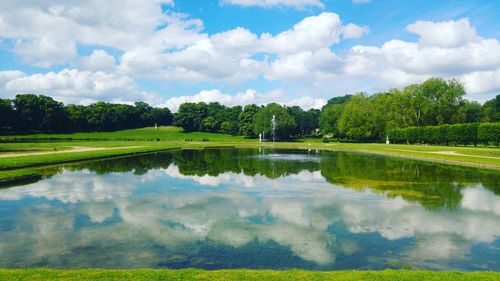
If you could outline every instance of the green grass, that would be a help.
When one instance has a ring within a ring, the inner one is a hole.
[[[221,270],[209,271],[194,269],[171,270],[165,269],[155,270],[151,269],[129,270],[59,270],[37,269],[0,269],[0,280],[225,280],[257,280],[261,281],[270,280],[336,280],[340,281],[345,280],[369,280],[373,281],[380,280],[425,280],[429,281],[436,280],[448,280],[452,281],[459,280],[500,280],[500,273],[488,272],[446,272],[399,270],[369,271],[342,271],[320,272],[297,270],[278,271],[268,270]]]
[[[245,137],[239,136],[234,136],[221,134],[198,132],[185,133],[181,128],[175,127],[160,127],[156,129],[153,127],[145,127],[147,128],[134,129],[111,132],[90,132],[63,134],[38,134],[26,135],[6,136],[0,137],[0,139],[36,140],[105,140],[152,140],[175,141],[189,139],[196,141],[201,141],[206,138],[212,141],[243,141]]]

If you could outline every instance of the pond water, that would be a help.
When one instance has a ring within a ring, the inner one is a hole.
[[[361,154],[332,152],[284,150],[230,149],[209,149],[205,150],[181,150],[148,155],[62,166],[44,171],[48,176],[38,182],[0,190],[0,267],[100,268],[179,268],[192,267],[209,269],[240,268],[278,269],[299,268],[314,270],[355,269],[416,268],[442,270],[500,270],[500,172]]]

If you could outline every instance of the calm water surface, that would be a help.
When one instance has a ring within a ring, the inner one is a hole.
[[[498,172],[360,154],[306,151],[234,149],[178,151],[65,166],[46,171],[49,176],[35,183],[0,190],[0,267],[21,267],[81,268],[92,267],[121,268],[167,267],[172,268],[196,267],[209,269],[232,268],[267,268],[276,269],[299,268],[319,270],[346,269],[422,268],[444,270],[500,270],[500,176]]]

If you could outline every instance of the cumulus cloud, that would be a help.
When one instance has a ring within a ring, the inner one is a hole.
[[[225,4],[236,5],[244,7],[249,7],[253,6],[270,8],[271,7],[290,7],[298,9],[303,9],[306,7],[315,7],[324,8],[324,3],[320,0],[221,0],[221,3]]]
[[[163,79],[196,81],[220,81],[232,83],[257,79],[262,73],[273,79],[282,77],[277,71],[284,73],[292,78],[302,78],[309,72],[304,66],[296,65],[290,60],[305,56],[310,53],[323,52],[331,46],[340,42],[341,38],[357,38],[367,32],[368,28],[358,26],[352,23],[343,25],[338,14],[325,12],[315,16],[306,17],[289,29],[274,35],[265,32],[259,36],[244,28],[240,27],[211,35],[195,41],[189,46],[180,50],[158,54],[152,53],[136,54],[124,53],[120,69],[139,70],[154,72]],[[135,61],[142,60],[141,64],[127,67],[130,63],[129,57],[133,57]],[[288,65],[294,69],[276,69],[282,66],[286,68],[283,64],[286,60],[290,61]],[[263,55],[261,59],[255,59],[255,55]],[[277,57],[277,59],[269,59],[269,57]],[[139,67],[146,64],[145,68]],[[276,63],[273,68],[271,64]]]
[[[184,14],[172,12],[168,7],[173,5],[172,1],[145,1],[141,2],[112,0],[103,4],[99,1],[74,2],[53,1],[49,3],[4,1],[0,16],[0,37],[22,61],[38,66],[47,67],[55,65],[80,67],[79,72],[105,73],[86,76],[97,79],[94,83],[89,81],[81,101],[105,96],[105,91],[90,84],[102,85],[102,80],[120,80],[124,88],[124,97],[136,98],[143,96],[135,83],[134,79],[219,83],[237,85],[248,81],[265,80],[293,82],[303,88],[318,87],[320,95],[356,92],[362,90],[376,91],[422,81],[432,76],[462,79],[471,99],[484,100],[500,90],[500,42],[493,38],[482,38],[467,18],[440,22],[418,21],[407,26],[406,30],[418,36],[418,41],[390,40],[378,46],[359,45],[334,53],[331,48],[342,40],[357,39],[369,32],[369,27],[352,23],[343,23],[337,14],[328,12],[306,17],[282,32],[257,34],[242,26],[212,34],[203,32],[203,22]],[[272,0],[264,1],[226,0],[220,3],[248,6],[252,5],[300,7],[323,7],[321,0]],[[13,81],[7,90],[5,84],[13,79],[3,72],[0,82],[0,90],[3,95],[12,95],[21,90],[49,90],[54,81],[45,83],[41,89],[34,89]],[[80,57],[77,51],[80,46],[90,46],[95,49],[88,55]],[[39,81],[54,76],[50,72],[34,76]],[[56,92],[67,99],[70,93],[63,94],[60,82]],[[120,56],[114,57],[104,50],[111,50]],[[294,102],[312,103],[303,98]],[[229,100],[241,99],[235,96]]]
[[[115,58],[106,52],[102,50],[94,50],[89,56],[85,56],[80,58],[80,62],[84,70],[97,71],[113,72],[116,67],[115,62]]]
[[[273,52],[279,54],[286,54],[318,49],[331,46],[332,45],[339,42],[341,32],[343,27],[340,18],[337,14],[329,12],[324,12],[317,16],[311,16],[305,18],[290,29],[273,36],[267,33],[262,34],[260,38],[262,42],[263,50],[269,52]]]
[[[407,30],[419,36],[418,42],[411,42],[399,40],[390,40],[379,47],[373,46],[354,46],[339,58],[344,62],[337,72],[342,77],[348,76],[371,77],[381,79],[381,90],[388,87],[401,86],[411,83],[420,82],[432,76],[440,76],[446,78],[458,78],[462,80],[472,99],[485,99],[477,95],[491,93],[500,89],[497,77],[500,66],[500,42],[495,39],[486,39],[479,37],[467,18],[456,21],[432,22],[419,21],[413,24],[408,25]]]
[[[434,46],[447,48],[454,47],[459,47],[472,42],[477,41],[481,38],[477,36],[475,28],[471,27],[468,19],[461,19],[457,21],[450,20],[442,22],[418,21],[407,26],[408,31],[418,34],[420,38],[419,39],[420,44],[424,46]]]
[[[76,43],[102,45],[123,49],[131,49],[140,44],[145,43],[154,33],[158,26],[170,23],[174,27],[179,25],[175,17],[162,13],[161,5],[173,4],[171,0],[155,1],[117,1],[113,0],[104,2],[96,1],[88,1],[84,2],[74,1],[29,2],[9,1],[3,1],[0,13],[0,37],[14,40],[14,51],[26,61],[38,65],[47,67],[54,64],[60,64],[72,59],[76,58]],[[183,39],[186,36],[178,36]]]
[[[64,69],[58,72],[49,72],[45,74],[38,74],[28,75],[22,72],[10,71],[6,71],[0,72],[0,89],[3,89],[3,96],[7,97],[11,97],[19,93],[33,93],[49,95],[61,101],[69,103],[89,103],[101,100],[124,103],[142,100],[155,104],[160,103],[160,98],[153,93],[144,92],[139,89],[132,78],[103,72],[80,71],[75,69]]]
[[[350,39],[354,39],[362,37],[365,34],[369,32],[369,27],[365,25],[366,26],[359,26],[355,24],[351,23],[349,23],[342,28],[341,32],[343,36],[343,38]]]
[[[206,102],[204,103],[217,102],[229,106],[253,104],[264,105],[272,102],[276,102],[286,106],[298,105],[305,109],[314,108],[320,108],[326,104],[326,99],[316,98],[307,96],[296,99],[291,99],[287,98],[284,91],[280,89],[278,89],[265,93],[260,93],[253,89],[249,89],[244,92],[239,92],[234,95],[224,93],[217,89],[211,90],[204,90],[192,96],[179,96],[168,99],[163,105],[176,112],[182,103],[191,102]]]

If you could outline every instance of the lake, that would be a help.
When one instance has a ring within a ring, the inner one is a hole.
[[[372,155],[340,152],[257,149],[208,149],[203,150],[178,150],[147,155],[67,165],[46,169],[47,176],[37,182],[0,190],[0,267],[18,268],[35,267],[64,268],[182,268],[191,267],[209,269],[244,268],[273,269],[300,268],[314,270],[411,268],[441,270],[463,270],[500,271],[500,172]]]

